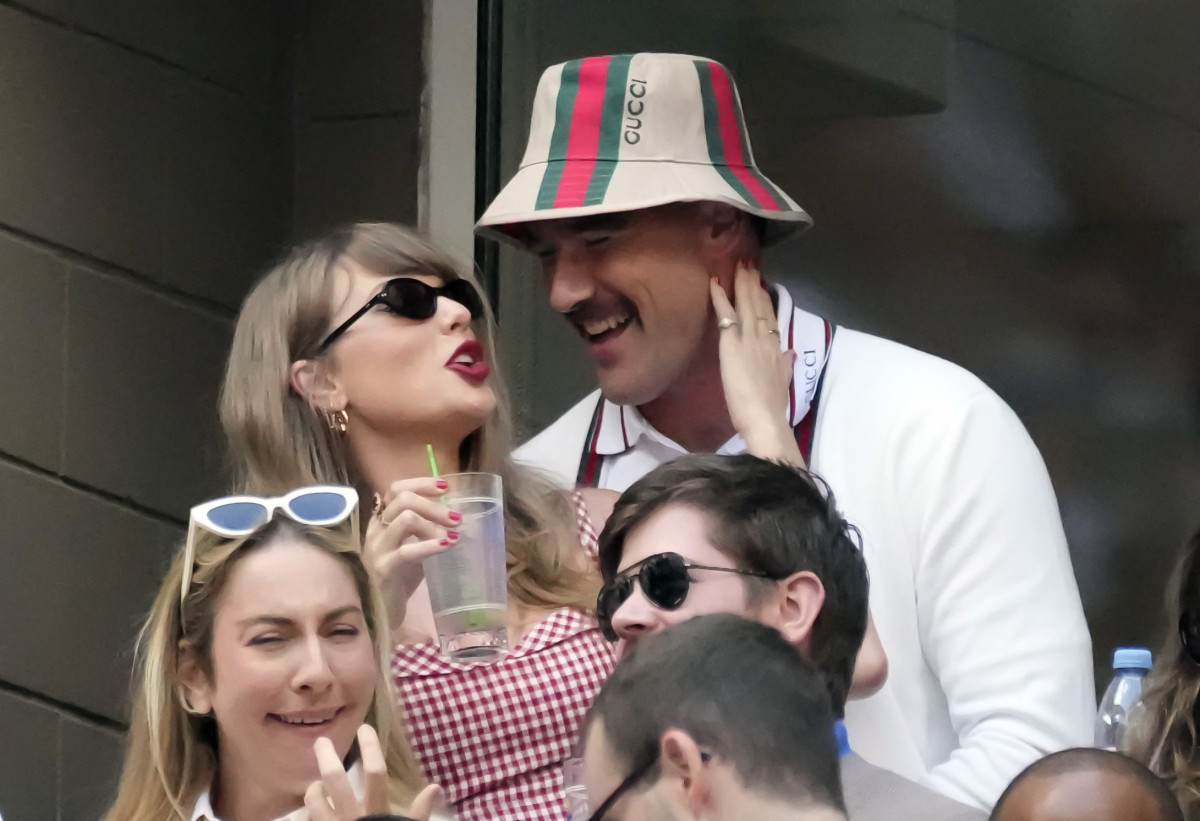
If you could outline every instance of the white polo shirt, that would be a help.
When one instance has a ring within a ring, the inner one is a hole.
[[[840,327],[828,356],[816,416],[811,468],[828,481],[845,516],[860,529],[871,579],[870,606],[890,666],[889,680],[874,697],[848,704],[847,721],[857,752],[872,763],[928,785],[961,802],[987,809],[1021,769],[1049,752],[1090,743],[1095,706],[1090,643],[1051,482],[1037,449],[1012,411],[980,380],[954,364],[886,340]],[[621,490],[655,466],[685,451],[649,426],[635,409],[603,403],[605,418],[597,427],[596,448],[603,457],[598,486]],[[600,398],[596,391],[516,452],[517,459],[555,475],[565,486],[577,482]],[[808,316],[780,299],[780,327]],[[721,447],[723,454],[745,451],[737,438]]]
[[[585,447],[590,459],[584,459],[580,448],[565,450],[559,457],[576,463],[575,482],[621,491],[658,465],[687,453],[686,449],[652,427],[636,407],[618,405],[601,398],[598,390],[580,404],[592,414]],[[781,347],[798,352],[786,412],[790,427],[800,426],[809,410],[826,362],[834,326],[819,317],[794,308],[790,294],[782,288],[776,288]],[[722,454],[737,454],[746,452],[746,445],[740,434],[736,434],[715,452]],[[540,436],[518,451],[516,456],[522,460],[528,448],[535,448]],[[595,466],[590,474],[588,461]]]

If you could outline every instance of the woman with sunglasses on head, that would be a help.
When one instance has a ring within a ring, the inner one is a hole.
[[[1156,655],[1154,665],[1148,677],[1139,709],[1133,713],[1125,751],[1143,763],[1164,780],[1176,795],[1188,821],[1200,821],[1200,534],[1198,530],[1185,545],[1171,585],[1167,608],[1169,617],[1168,637]]]
[[[384,592],[395,647],[390,667],[406,712],[412,746],[428,778],[443,786],[462,818],[562,819],[562,771],[584,713],[612,666],[612,651],[591,616],[600,582],[594,564],[595,536],[581,496],[565,494],[546,479],[511,462],[508,413],[500,383],[494,378],[493,321],[473,279],[422,238],[397,225],[359,223],[296,249],[253,288],[238,319],[220,406],[240,486],[271,494],[306,483],[347,483],[378,505],[366,524],[364,555]],[[431,445],[441,474],[480,470],[502,476],[509,579],[508,656],[497,664],[459,664],[441,658],[419,561],[454,544],[456,516],[437,500],[445,486],[431,476],[426,446]]]
[[[237,497],[210,502],[193,509],[186,543],[173,560],[139,636],[132,716],[122,777],[108,821],[351,821],[369,813],[401,812],[427,819],[440,791],[426,787],[399,728],[393,728],[390,690],[380,665],[387,651],[384,609],[360,556],[356,494],[349,488],[313,486],[274,500]]]

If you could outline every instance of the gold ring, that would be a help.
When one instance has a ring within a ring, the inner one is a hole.
[[[739,324],[737,320],[730,318],[721,318],[717,324],[718,330],[725,330],[731,327],[739,326]]]

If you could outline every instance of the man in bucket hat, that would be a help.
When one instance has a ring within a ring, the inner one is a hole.
[[[761,248],[810,223],[808,215],[755,166],[735,85],[723,65],[685,55],[637,54],[585,58],[548,68],[539,82],[527,150],[520,168],[478,222],[480,233],[520,245],[540,256],[551,305],[576,327],[594,360],[600,387],[522,448],[518,456],[569,483],[622,490],[655,466],[690,451],[750,452],[804,462],[828,481],[862,534],[872,578],[871,607],[890,665],[889,681],[875,697],[850,705],[846,722],[863,757],[978,807],[988,807],[1021,768],[1052,750],[1087,743],[1094,704],[1090,646],[1052,487],[1040,455],[1012,411],[978,379],[952,364],[891,342],[840,327],[800,309],[783,287],[763,292],[750,265]]]

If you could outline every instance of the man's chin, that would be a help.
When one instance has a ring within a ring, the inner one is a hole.
[[[663,386],[646,384],[647,380],[638,378],[634,375],[616,372],[616,368],[607,374],[603,368],[597,374],[599,385],[605,398],[618,405],[633,406],[641,406],[651,402],[662,394]]]

